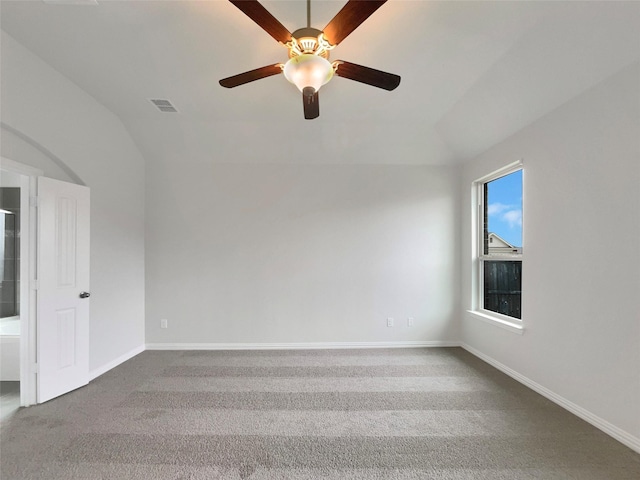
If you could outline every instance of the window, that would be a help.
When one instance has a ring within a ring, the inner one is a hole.
[[[522,236],[523,188],[523,177],[522,164],[518,162],[479,180],[474,183],[477,196],[478,216],[476,235],[477,243],[477,296],[474,302],[475,310],[488,317],[513,324],[521,324],[522,268],[523,245]]]

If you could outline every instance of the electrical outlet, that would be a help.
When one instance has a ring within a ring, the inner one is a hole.
[[[168,320],[166,319],[161,319],[161,328],[165,329],[168,328]]]
[[[414,318],[412,317],[408,317],[407,320],[407,326],[410,327],[414,326]]]
[[[387,327],[393,327],[394,325],[394,319],[392,317],[388,317],[387,320]]]

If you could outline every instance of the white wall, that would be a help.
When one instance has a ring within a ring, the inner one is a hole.
[[[5,123],[0,126],[0,153],[2,157],[24,164],[29,165],[42,171],[44,176],[67,182],[81,184],[85,183],[76,176],[74,177],[69,170],[65,171],[64,165],[59,165],[60,160],[56,158],[52,158],[52,153],[38,149],[39,145],[30,143],[30,139],[24,137],[14,131]],[[2,118],[2,111],[0,108],[0,121]]]
[[[279,343],[456,341],[458,282],[457,170],[439,167],[341,165],[248,165],[214,164],[182,158],[157,162],[147,169],[147,343]],[[386,317],[395,317],[396,327],[386,327]],[[160,319],[167,318],[169,329],[160,329]],[[415,326],[407,327],[408,316],[415,317]]]
[[[55,177],[69,173],[91,188],[91,280],[90,369],[99,370],[144,344],[144,160],[119,119],[85,92],[19,44],[3,31],[1,42],[1,119],[3,126],[2,141],[9,141],[12,146],[4,151],[11,160],[43,168],[43,155],[60,162],[68,171],[50,163],[44,170]]]
[[[471,182],[519,158],[524,161],[524,207],[523,320],[526,331],[520,336],[463,314],[462,339],[466,344],[607,422],[640,447],[640,251],[640,65],[635,64],[559,108],[464,166],[462,178],[462,243],[462,301],[464,309],[471,306]]]

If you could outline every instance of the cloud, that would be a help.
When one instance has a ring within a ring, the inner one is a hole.
[[[509,225],[510,228],[518,227],[522,227],[522,210],[513,205],[508,205],[497,202],[488,205],[487,210],[488,216],[493,217],[500,221],[505,222]]]
[[[509,209],[513,207],[511,205],[507,205],[497,202],[488,205],[487,210],[489,216],[494,216],[498,215],[504,211]]]
[[[515,210],[510,210],[504,213],[501,218],[508,223],[510,228],[513,228],[517,226],[520,227],[522,226],[522,209],[513,209]]]

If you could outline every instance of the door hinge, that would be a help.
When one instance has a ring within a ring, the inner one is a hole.
[[[39,206],[39,200],[40,200],[38,196],[32,196],[29,198],[30,206],[31,207],[38,208]]]
[[[31,373],[38,374],[39,374],[39,365],[38,363],[34,363],[33,365],[32,363]]]
[[[31,281],[32,289],[38,291],[39,289],[39,280],[35,279]]]

